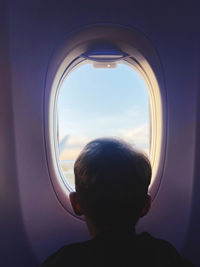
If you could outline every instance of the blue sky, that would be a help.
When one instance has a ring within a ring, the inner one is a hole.
[[[60,157],[63,160],[74,160],[84,145],[89,141],[98,137],[109,136],[120,137],[136,146],[148,152],[149,146],[149,119],[148,92],[145,83],[139,74],[129,66],[124,64],[118,64],[118,67],[114,69],[104,68],[100,69],[94,68],[92,64],[86,64],[79,67],[70,73],[63,82],[59,93],[58,102],[59,133],[60,141],[67,135],[69,135],[66,146]]]

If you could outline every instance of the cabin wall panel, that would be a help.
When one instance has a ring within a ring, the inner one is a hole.
[[[9,34],[5,42],[6,47],[10,46],[10,66],[7,67],[11,84],[6,84],[12,91],[12,104],[10,95],[5,97],[13,108],[14,115],[13,136],[9,137],[16,150],[13,157],[10,150],[8,157],[16,161],[16,169],[11,169],[16,178],[13,182],[16,198],[17,208],[22,215],[25,233],[22,235],[24,239],[28,238],[29,246],[33,250],[36,261],[40,262],[47,256],[65,243],[86,239],[88,235],[85,224],[74,218],[65,211],[56,196],[51,183],[45,152],[44,119],[44,97],[45,79],[49,62],[53,53],[70,33],[84,26],[101,23],[112,23],[133,28],[146,36],[157,52],[161,62],[167,97],[167,141],[165,166],[159,192],[156,197],[149,215],[138,224],[138,231],[148,231],[157,236],[169,240],[181,251],[188,233],[189,221],[191,211],[194,176],[196,129],[197,85],[194,81],[197,75],[195,57],[197,48],[193,46],[196,36],[196,16],[191,16],[192,11],[189,7],[184,15],[184,7],[175,3],[173,7],[166,1],[161,8],[144,0],[133,5],[133,1],[123,1],[123,8],[115,2],[106,3],[106,9],[102,1],[74,1],[70,4],[66,1],[20,1],[9,1]],[[12,117],[11,112],[5,116]]]
[[[1,215],[0,226],[0,234],[1,238],[0,247],[1,254],[0,263],[1,266],[13,266],[14,264],[17,266],[29,266],[31,267],[36,265],[35,257],[30,248],[27,236],[24,230],[24,223],[22,217],[19,189],[17,177],[16,158],[15,142],[14,133],[15,135],[13,120],[13,113],[11,83],[10,60],[9,46],[10,46],[8,19],[8,10],[6,1],[0,1],[0,36],[1,40],[0,45],[0,197],[0,211]]]

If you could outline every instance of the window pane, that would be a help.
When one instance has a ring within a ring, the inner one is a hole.
[[[94,68],[92,64],[86,64],[79,67],[72,71],[64,80],[60,89],[57,106],[58,110],[59,149],[60,153],[59,157],[63,172],[69,184],[74,188],[74,182],[73,165],[76,158],[84,145],[93,139],[100,137],[119,137],[133,144],[138,148],[143,150],[149,155],[150,143],[149,136],[150,122],[148,90],[141,76],[132,68],[129,65],[121,63],[117,68]]]

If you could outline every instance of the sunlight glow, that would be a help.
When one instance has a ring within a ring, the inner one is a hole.
[[[150,119],[149,108],[149,101],[148,90],[141,76],[132,68],[126,64],[118,63],[115,69],[109,63],[103,68],[94,68],[92,64],[86,64],[81,66],[70,73],[63,82],[59,93],[57,106],[58,114],[58,120],[60,152],[60,162],[64,173],[70,184],[74,187],[73,165],[76,158],[84,146],[90,141],[95,138],[108,136],[121,138],[149,154]]]

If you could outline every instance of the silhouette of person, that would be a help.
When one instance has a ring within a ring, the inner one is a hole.
[[[151,206],[151,197],[148,193],[148,189],[151,179],[151,166],[147,157],[127,143],[121,140],[110,138],[101,138],[90,142],[84,148],[76,160],[74,167],[76,192],[70,193],[70,200],[75,213],[80,216],[84,215],[91,239],[87,241],[64,246],[48,258],[41,266],[46,267],[54,266],[58,267],[67,266],[107,267],[152,266],[156,267],[181,266],[195,266],[182,258],[173,246],[166,241],[152,237],[151,235],[145,232],[137,235],[135,231],[135,226],[139,219],[147,214]]]

